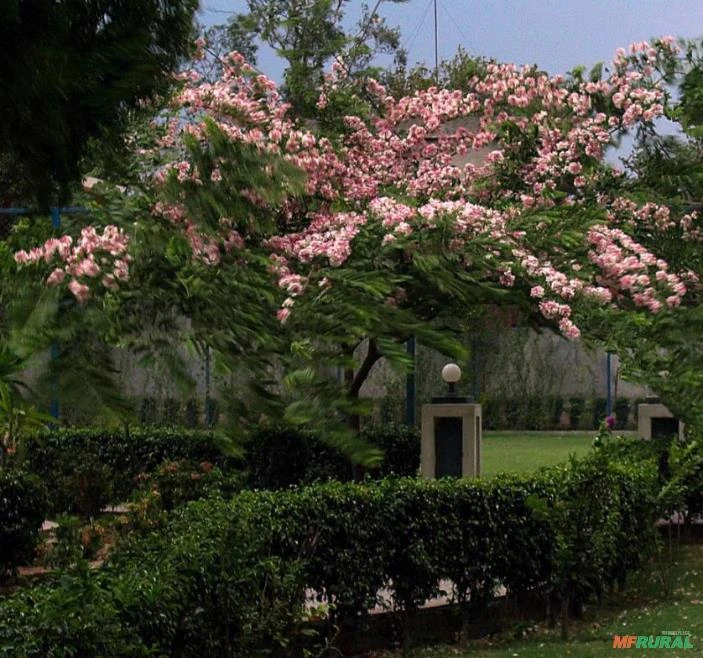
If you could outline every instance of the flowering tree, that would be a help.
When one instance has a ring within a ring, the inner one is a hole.
[[[551,77],[533,68],[489,63],[464,92],[432,88],[395,100],[374,79],[350,90],[342,65],[335,66],[317,100],[321,119],[338,112],[340,98],[358,111],[343,117],[343,130],[325,135],[294,118],[271,81],[255,72],[235,53],[224,63],[222,79],[210,84],[187,75],[157,154],[167,162],[153,175],[161,197],[139,224],[142,237],[157,226],[168,235],[165,258],[178,280],[192,284],[169,295],[199,328],[199,337],[221,354],[274,340],[298,357],[344,365],[351,371],[346,390],[352,400],[376,360],[384,355],[403,365],[402,342],[414,332],[420,341],[448,352],[458,346],[436,324],[443,314],[478,304],[519,304],[571,339],[603,309],[655,313],[679,306],[698,276],[685,266],[674,270],[656,251],[637,240],[637,234],[668,220],[666,208],[624,197],[622,173],[605,162],[605,150],[624,132],[649,125],[663,113],[667,94],[658,71],[677,53],[671,38],[618,51],[610,70]],[[133,289],[129,271],[142,266],[122,230],[107,227],[101,232],[89,230],[77,244],[64,237],[16,255],[18,263],[49,262],[48,285],[67,286],[78,301]],[[296,401],[295,411],[318,406],[324,384],[311,377],[305,399]],[[278,331],[262,320],[271,304],[277,304]],[[252,288],[264,299],[259,316],[252,312]],[[365,339],[368,346],[360,364],[354,360],[355,348]]]
[[[700,277],[703,273],[700,214],[703,197],[702,175],[703,61],[700,42],[683,42],[678,53],[664,61],[662,71],[671,87],[678,90],[665,106],[669,130],[662,131],[653,126],[639,134],[634,152],[626,164],[632,174],[626,186],[627,202],[622,202],[628,213],[646,214],[645,221],[637,221],[632,234],[643,246],[655,251],[669,263],[670,269],[690,269]],[[700,286],[690,286],[684,303],[664,313],[600,313],[591,318],[591,330],[619,354],[627,377],[652,387],[676,415],[685,420],[688,428],[698,432],[703,428],[703,355],[700,348],[701,314]],[[672,124],[678,129],[672,134]]]

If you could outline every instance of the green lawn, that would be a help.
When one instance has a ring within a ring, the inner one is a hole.
[[[550,629],[544,624],[537,624],[528,629],[523,637],[518,638],[514,630],[495,637],[474,642],[462,650],[455,646],[446,646],[419,648],[411,654],[413,658],[536,658],[608,658],[622,654],[646,658],[661,656],[676,658],[691,658],[703,655],[703,544],[683,546],[672,563],[663,557],[658,566],[653,566],[633,577],[629,587],[624,593],[613,597],[600,607],[588,609],[583,620],[572,625],[572,639],[567,642],[560,640],[559,629]],[[681,631],[690,633],[693,649],[684,650],[670,649],[646,649],[612,650],[612,635],[660,635],[663,631]],[[400,654],[387,653],[384,658],[398,658]]]
[[[581,457],[590,451],[596,432],[484,432],[483,437],[482,476],[491,478],[498,473],[526,473],[536,470],[542,466],[551,466],[566,462],[571,454]],[[617,432],[626,436],[634,432]]]
[[[482,444],[482,476],[491,477],[500,472],[515,473],[530,472],[542,467],[566,462],[571,454],[582,456],[589,452],[596,432],[527,432],[488,431],[484,433]]]

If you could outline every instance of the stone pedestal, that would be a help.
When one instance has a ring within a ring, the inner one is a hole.
[[[675,418],[665,405],[653,402],[638,404],[638,437],[645,439],[650,440],[659,436],[677,436],[683,440],[684,424]]]
[[[431,479],[444,476],[473,477],[480,475],[481,467],[481,455],[482,421],[480,404],[461,402],[444,402],[423,405],[421,413],[421,476]]]

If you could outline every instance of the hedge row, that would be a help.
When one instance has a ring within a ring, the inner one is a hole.
[[[351,616],[365,615],[383,586],[389,589],[394,602],[406,613],[407,640],[414,609],[439,592],[441,579],[451,579],[466,619],[486,606],[501,583],[512,597],[538,592],[566,610],[598,593],[639,564],[652,545],[657,473],[647,465],[625,468],[600,455],[534,476],[493,481],[388,479],[374,484],[328,483],[297,490],[243,493],[231,501],[199,500],[174,513],[166,530],[123,547],[101,573],[76,575],[17,595],[0,606],[0,654],[18,658],[43,655],[122,656],[168,655],[176,658],[195,655],[240,656],[298,656],[309,640],[304,611],[306,590],[314,590],[329,610],[329,629]]]
[[[482,396],[484,430],[588,430],[597,429],[606,416],[607,403],[605,398],[597,397],[593,398],[531,395],[517,398],[498,396]],[[612,411],[615,418],[615,430],[636,429],[637,405],[645,400],[635,399],[619,398],[614,402]]]
[[[352,466],[345,457],[326,445],[315,434],[281,429],[262,429],[250,440],[244,459],[227,456],[227,447],[215,432],[164,428],[136,428],[127,432],[123,429],[63,429],[46,432],[27,439],[22,449],[19,461],[23,468],[41,477],[50,492],[52,513],[76,513],[86,517],[95,516],[105,505],[124,502],[143,483],[144,474],[154,475],[159,484],[172,488],[192,474],[198,476],[189,493],[184,486],[171,502],[200,497],[204,490],[222,486],[229,491],[234,474],[247,471],[249,485],[258,488],[275,489],[333,479],[344,481],[352,480]],[[363,431],[364,438],[385,451],[386,457],[382,466],[374,475],[416,475],[420,459],[420,436],[415,428],[401,425],[370,426]],[[246,484],[240,476],[239,485]]]
[[[153,473],[165,462],[187,461],[194,464],[205,462],[229,472],[241,466],[239,461],[227,456],[227,445],[213,432],[162,428],[114,429],[90,429],[63,429],[47,431],[27,438],[22,446],[18,461],[22,468],[39,476],[45,484],[49,492],[52,513],[77,513],[87,516],[95,516],[104,505],[126,501],[139,483],[139,476],[144,473]]]

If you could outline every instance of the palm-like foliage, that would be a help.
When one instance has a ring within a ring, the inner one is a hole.
[[[4,463],[6,454],[14,452],[18,439],[24,432],[42,427],[53,419],[49,416],[40,412],[25,402],[21,393],[29,389],[19,376],[26,363],[7,346],[0,346],[0,466]]]

